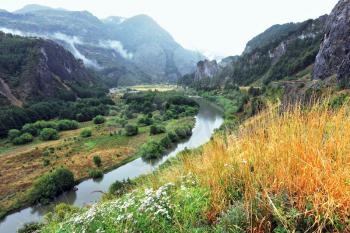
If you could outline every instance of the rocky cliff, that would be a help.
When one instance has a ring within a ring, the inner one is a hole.
[[[106,82],[109,86],[126,85],[131,85],[140,83],[161,82],[175,81],[179,77],[189,72],[193,72],[198,61],[205,58],[199,53],[187,50],[177,43],[170,34],[154,21],[150,16],[140,15],[129,18],[111,17],[101,20],[86,11],[69,11],[61,9],[56,9],[34,5],[29,5],[18,11],[10,13],[0,11],[0,31],[19,35],[40,37],[53,40],[59,43],[72,53],[75,57],[83,60],[85,65],[103,74]]]
[[[324,38],[317,56],[313,72],[313,78],[323,80],[335,75],[339,84],[345,87],[349,87],[350,75],[350,0],[340,0],[331,13],[326,23]]]
[[[19,106],[26,102],[31,101],[46,100],[53,98],[67,100],[74,100],[80,97],[86,97],[95,96],[101,94],[102,90],[101,82],[98,78],[85,68],[81,60],[77,60],[72,54],[53,41],[33,38],[25,38],[2,33],[0,32],[0,97],[2,104],[11,104]]]
[[[210,76],[210,80],[203,75],[199,75],[202,79],[195,78],[195,73],[192,77],[192,82],[191,86],[198,88],[216,88],[233,87],[237,85],[250,85],[254,83],[265,84],[275,81],[288,79],[303,70],[312,65],[318,52],[324,33],[324,26],[328,16],[322,16],[314,20],[311,19],[304,22],[273,26],[250,41],[248,43],[244,53],[240,56],[230,57],[224,60],[220,65],[220,69],[216,69],[215,75]],[[187,86],[190,83],[191,75],[187,75],[179,81]],[[198,80],[203,80],[203,82],[198,82]]]

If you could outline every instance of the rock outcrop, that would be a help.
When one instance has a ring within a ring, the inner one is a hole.
[[[50,99],[75,100],[77,98],[90,97],[99,95],[101,91],[102,83],[98,78],[85,68],[81,60],[77,60],[73,55],[55,42],[48,40],[30,38],[25,38],[2,33],[0,31],[0,40],[1,44],[0,49],[0,84],[0,91],[1,103],[19,106],[29,101],[44,101]]]
[[[325,30],[325,35],[318,54],[316,58],[313,74],[313,78],[323,80],[332,76],[336,76],[338,83],[345,87],[349,87],[350,85],[350,22],[350,0],[340,0],[328,18]]]
[[[197,63],[197,67],[195,72],[194,75],[194,82],[197,87],[202,88],[208,88],[212,86],[213,84],[213,78],[217,75],[219,71],[219,67],[216,60],[211,61],[207,60],[205,60]]]

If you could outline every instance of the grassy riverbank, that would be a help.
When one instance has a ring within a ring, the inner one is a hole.
[[[0,183],[0,215],[3,216],[10,211],[29,205],[28,191],[36,179],[46,173],[51,172],[56,168],[65,167],[73,172],[76,182],[79,182],[90,177],[92,171],[97,171],[106,172],[126,163],[140,156],[139,152],[142,146],[151,140],[158,141],[166,136],[168,132],[173,132],[180,126],[188,125],[193,127],[194,123],[195,108],[190,108],[191,112],[186,112],[189,108],[182,107],[183,111],[182,115],[174,114],[168,111],[167,118],[163,118],[162,110],[151,107],[147,109],[147,115],[141,111],[146,108],[141,107],[140,111],[132,110],[138,106],[131,107],[133,102],[126,104],[127,99],[122,99],[123,94],[118,95],[113,97],[117,104],[110,107],[110,115],[105,117],[105,122],[101,124],[96,124],[92,121],[80,123],[78,129],[65,131],[59,133],[59,139],[51,141],[43,141],[36,137],[33,142],[20,146],[16,146],[10,143],[8,139],[2,139],[0,142],[1,149],[0,154],[0,175],[3,182]],[[137,126],[138,132],[132,136],[128,136],[125,131],[127,125],[132,125]],[[167,102],[170,96],[178,96],[174,93],[168,94],[164,92],[162,95],[163,102],[157,102],[160,107]],[[152,125],[161,125],[166,131],[150,134]],[[97,156],[103,161],[98,168],[92,159]],[[81,133],[86,130],[92,131],[91,137],[83,137]],[[187,106],[169,103],[169,107],[171,111],[174,106]],[[138,101],[137,104],[142,106],[143,102]],[[143,91],[133,95],[142,95]],[[129,99],[134,98],[129,96]]]
[[[349,190],[348,155],[350,151],[349,143],[350,121],[348,115],[349,110],[347,106],[335,110],[322,103],[314,106],[307,110],[297,106],[282,114],[276,105],[245,122],[235,134],[216,135],[211,142],[199,149],[185,152],[153,174],[137,179],[132,191],[119,197],[107,196],[98,204],[82,209],[64,206],[60,206],[53,215],[48,216],[47,224],[42,228],[42,232],[83,232],[118,232],[127,230],[131,232],[247,232],[316,232],[345,232],[349,230],[348,217]]]

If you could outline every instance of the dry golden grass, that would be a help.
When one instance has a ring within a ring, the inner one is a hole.
[[[297,209],[301,218],[311,217],[314,224],[308,230],[320,232],[331,225],[340,224],[346,227],[344,231],[349,231],[348,220],[350,205],[350,125],[349,108],[343,107],[335,111],[326,107],[327,103],[323,104],[316,104],[310,109],[305,111],[298,105],[281,114],[278,108],[273,108],[246,122],[235,135],[217,136],[203,148],[202,152],[194,152],[188,156],[183,156],[180,163],[162,171],[164,175],[153,178],[155,183],[163,181],[159,179],[174,181],[179,177],[190,172],[199,178],[202,186],[209,188],[211,196],[211,207],[214,215],[226,210],[235,197],[235,190],[242,194],[246,209],[250,216],[251,230],[257,232],[265,231],[271,224],[269,217],[273,216],[278,219],[287,229],[294,230],[288,219],[274,201],[279,196],[287,196],[288,207]],[[258,197],[265,212],[262,216],[253,216],[254,203]]]

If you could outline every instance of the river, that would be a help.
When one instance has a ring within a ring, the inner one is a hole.
[[[174,156],[186,148],[190,149],[199,147],[209,141],[215,129],[219,128],[223,122],[222,112],[218,107],[207,101],[197,97],[196,100],[200,105],[199,111],[195,118],[196,118],[195,126],[192,131],[192,136],[187,140],[177,145],[176,147],[160,160],[150,163],[145,161],[140,158],[136,159],[105,174],[102,179],[98,180],[89,179],[80,183],[75,187],[79,188],[75,191],[70,191],[63,194],[55,200],[52,204],[45,206],[39,206],[29,207],[9,215],[0,221],[0,233],[15,233],[18,228],[22,227],[25,223],[41,221],[44,215],[53,209],[54,206],[59,203],[66,203],[81,207],[88,204],[96,202],[101,198],[102,192],[106,192],[111,184],[117,180],[121,181],[128,178],[132,179],[141,175],[149,173],[155,170],[159,165],[163,163],[169,158]]]

